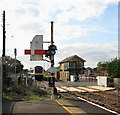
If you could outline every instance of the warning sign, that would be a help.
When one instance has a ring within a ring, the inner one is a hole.
[[[30,56],[30,61],[38,61],[43,60],[43,55],[41,54],[42,55],[37,55],[33,52],[38,49],[39,50],[43,50],[43,35],[37,35],[33,38],[32,42],[30,42],[31,55]]]

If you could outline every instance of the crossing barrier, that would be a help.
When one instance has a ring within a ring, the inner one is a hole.
[[[97,81],[96,77],[83,77],[79,76],[79,80],[85,80],[91,82],[96,82]]]

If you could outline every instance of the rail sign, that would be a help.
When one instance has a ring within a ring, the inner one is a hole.
[[[43,35],[36,35],[33,39],[31,43],[30,41],[30,47],[31,51],[28,52],[31,52],[30,59],[30,61],[38,61],[43,60],[43,54],[39,55],[37,55],[35,54],[35,50],[43,50]]]

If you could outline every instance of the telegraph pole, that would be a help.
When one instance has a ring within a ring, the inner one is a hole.
[[[3,53],[2,57],[5,57],[5,37],[6,39],[5,32],[6,34],[5,27],[5,11],[3,11]]]
[[[5,11],[3,11],[3,48],[2,61],[2,99],[3,97],[3,90],[4,82],[6,81],[5,78],[6,80],[5,76],[6,78],[5,73],[5,61],[4,63],[5,59],[5,37],[6,39],[5,32],[6,34],[5,27]]]
[[[18,49],[14,48],[14,52],[15,58],[15,77],[16,75],[16,60],[17,50]]]

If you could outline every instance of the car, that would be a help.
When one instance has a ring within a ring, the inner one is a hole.
[[[95,75],[91,73],[90,75],[89,73],[89,77],[97,77]]]

